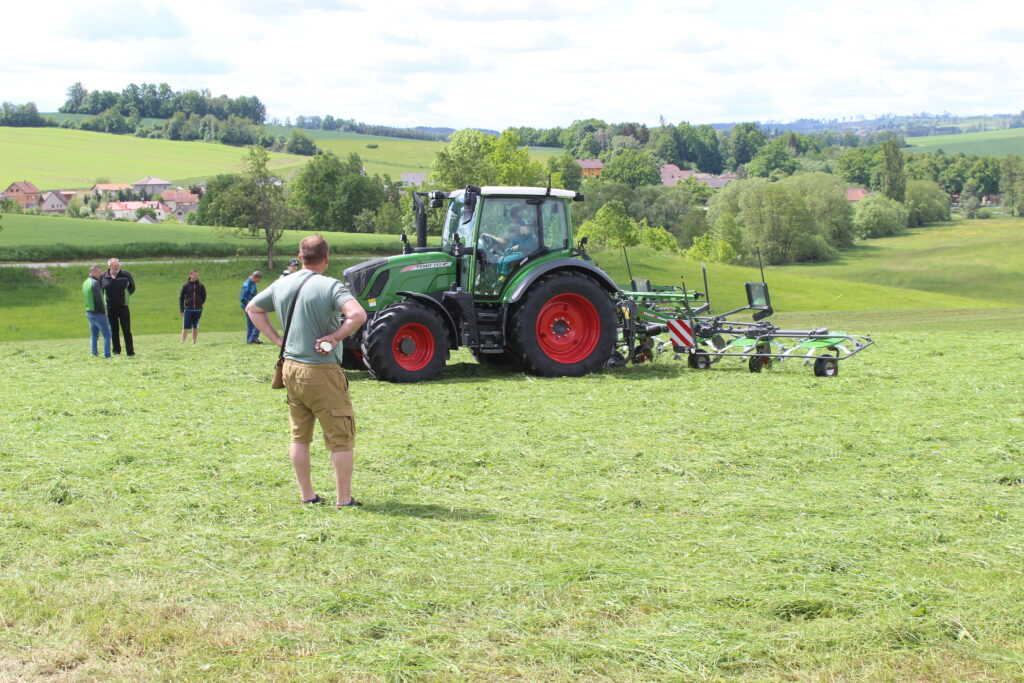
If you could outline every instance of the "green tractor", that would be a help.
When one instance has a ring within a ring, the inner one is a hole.
[[[344,282],[369,315],[366,325],[345,342],[344,366],[354,369],[367,369],[378,379],[394,382],[430,381],[441,374],[451,351],[466,346],[481,363],[508,365],[539,376],[582,376],[603,367],[615,351],[619,332],[616,298],[619,288],[584,252],[585,239],[575,245],[570,220],[570,202],[584,199],[578,192],[540,187],[470,187],[452,192],[417,192],[413,194],[418,246],[412,247],[405,236],[402,255],[373,259],[344,270]],[[447,202],[441,247],[426,247],[426,204],[439,209]]]

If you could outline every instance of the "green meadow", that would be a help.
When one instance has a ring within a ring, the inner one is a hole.
[[[0,262],[37,262],[105,258],[115,254],[121,257],[206,257],[253,256],[266,254],[265,240],[239,236],[230,229],[180,224],[173,221],[150,225],[124,221],[111,221],[14,214],[2,216],[2,228],[0,232]],[[355,253],[392,253],[400,244],[398,235],[324,233],[336,254]],[[299,241],[309,232],[286,231],[276,246],[277,253],[290,258],[297,250]]]
[[[1006,156],[1011,154],[1024,155],[1024,128],[1017,128],[948,135],[938,135],[904,138],[911,152],[930,152],[940,149],[949,154],[958,153],[994,156]]]
[[[462,680],[613,681],[967,681],[1024,680],[1024,582],[1020,567],[1024,521],[1024,338],[1018,218],[937,225],[870,242],[834,264],[767,269],[779,325],[830,325],[873,334],[876,345],[844,363],[837,378],[821,379],[793,360],[753,375],[738,361],[697,372],[669,356],[576,379],[540,379],[478,365],[465,350],[454,353],[442,380],[418,385],[391,385],[350,372],[359,428],[354,486],[364,508],[302,507],[288,461],[284,396],[268,387],[276,349],[245,345],[236,294],[251,261],[200,263],[211,296],[197,345],[178,345],[177,291],[191,262],[130,264],[140,284],[132,306],[138,356],[106,360],[89,357],[79,290],[84,268],[0,269],[0,368],[6,390],[0,420],[0,680],[363,681]],[[702,288],[699,264],[638,251],[629,253],[633,276]],[[708,271],[716,311],[739,304],[743,281],[759,277],[756,269],[713,266]],[[328,456],[315,440],[314,480],[322,494],[332,490]],[[594,254],[619,282],[628,275],[620,252]],[[986,287],[984,273],[961,267],[997,255]]]
[[[55,128],[20,128],[0,127],[0,147],[3,151],[3,164],[0,170],[0,183],[5,189],[11,182],[29,180],[41,189],[89,189],[100,177],[115,183],[131,183],[150,175],[162,178],[174,184],[181,184],[218,174],[240,171],[244,149],[217,144],[161,140]],[[272,172],[284,173],[301,165],[308,158],[300,156],[272,153],[269,166]]]
[[[200,181],[217,174],[240,172],[244,148],[211,143],[171,141],[55,128],[22,128],[0,127],[0,147],[3,151],[3,163],[0,169],[0,185],[5,189],[11,182],[29,180],[41,189],[88,189],[101,177],[111,182],[131,183],[152,174],[177,185]],[[325,131],[305,131],[320,148],[342,156],[359,153],[369,174],[388,174],[397,181],[405,172],[429,172],[435,155],[445,143]],[[270,170],[288,180],[308,161],[309,157],[271,152]],[[531,157],[543,162],[563,150],[548,148],[533,148]],[[292,129],[270,126],[273,133],[287,137]]]

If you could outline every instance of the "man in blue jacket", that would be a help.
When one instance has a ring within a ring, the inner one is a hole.
[[[240,296],[241,307],[246,317],[247,330],[246,335],[246,344],[262,344],[263,342],[259,340],[259,331],[253,323],[248,314],[245,310],[247,305],[257,294],[257,284],[262,280],[262,273],[257,269],[245,280],[242,286]]]

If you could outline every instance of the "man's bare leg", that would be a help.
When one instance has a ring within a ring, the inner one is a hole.
[[[290,459],[294,469],[302,500],[305,501],[312,499],[316,496],[311,480],[310,455],[310,444],[294,443],[290,443]]]
[[[184,344],[186,340],[188,332],[188,328],[183,328],[182,330],[181,339],[181,343]]]
[[[354,458],[352,449],[345,451],[332,451],[331,458],[335,473],[336,485],[336,505],[343,505],[348,503],[352,499],[351,492],[351,482],[353,470],[353,462]]]
[[[197,339],[198,333],[198,328],[193,328],[192,335],[192,343],[195,344]]]

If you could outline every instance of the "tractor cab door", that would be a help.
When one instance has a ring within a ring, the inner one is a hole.
[[[539,197],[520,198],[510,197],[489,197],[484,200],[479,220],[476,250],[476,273],[473,290],[476,295],[484,297],[499,296],[504,287],[529,258],[545,251],[562,248],[567,241],[564,203],[558,199]]]

